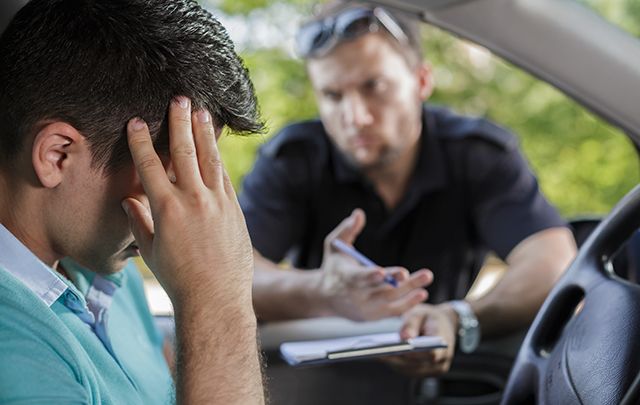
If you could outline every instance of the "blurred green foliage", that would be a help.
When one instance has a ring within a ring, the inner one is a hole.
[[[246,15],[258,9],[263,9],[281,3],[285,3],[296,6],[302,10],[308,10],[315,2],[307,0],[231,0],[225,0],[215,1],[212,2],[223,12],[229,14],[241,14]]]
[[[447,105],[462,113],[485,116],[515,132],[520,139],[522,148],[539,180],[543,191],[566,217],[594,214],[604,214],[628,191],[638,183],[640,170],[636,151],[626,136],[590,113],[555,89],[526,74],[495,57],[485,50],[460,40],[433,27],[424,27],[424,48],[434,70],[437,88],[430,102]],[[225,162],[236,187],[240,184],[243,175],[251,168],[256,150],[266,139],[288,122],[313,117],[316,111],[313,96],[301,61],[292,58],[280,47],[247,50],[243,56],[252,76],[257,92],[263,116],[270,130],[265,136],[245,137],[225,136],[220,143]],[[637,35],[640,31],[638,25],[640,18],[640,0],[579,0],[611,18],[618,18],[624,28]],[[221,0],[213,4],[225,13],[247,15],[257,8],[269,7],[284,1],[264,0]],[[308,0],[287,0],[295,9],[307,11],[312,3]]]

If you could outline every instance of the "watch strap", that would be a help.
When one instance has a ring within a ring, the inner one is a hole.
[[[458,316],[458,346],[462,352],[467,353],[473,352],[479,344],[480,340],[480,325],[478,320],[469,303],[463,300],[456,300],[449,303]]]

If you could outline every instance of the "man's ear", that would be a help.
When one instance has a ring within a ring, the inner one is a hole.
[[[63,122],[54,122],[45,125],[36,133],[32,148],[32,164],[37,177],[43,186],[49,188],[56,187],[64,178],[65,170],[72,161],[81,154],[84,141],[84,137],[72,126]]]
[[[428,63],[424,62],[418,66],[416,71],[418,82],[418,87],[420,99],[423,101],[425,101],[432,95],[434,87],[434,79],[431,66]]]

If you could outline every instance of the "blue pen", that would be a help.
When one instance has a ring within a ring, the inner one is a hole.
[[[357,261],[362,265],[369,267],[378,267],[374,262],[352,247],[348,245],[340,239],[334,239],[331,243],[332,247],[343,253],[348,255]],[[385,275],[384,282],[388,283],[394,287],[397,287],[397,283],[396,279],[389,275]]]

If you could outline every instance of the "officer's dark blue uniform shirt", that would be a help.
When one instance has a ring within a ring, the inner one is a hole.
[[[519,242],[538,231],[566,224],[540,192],[537,182],[517,148],[517,141],[510,133],[484,119],[459,116],[443,108],[425,106],[419,156],[405,196],[393,210],[388,210],[370,182],[346,161],[327,136],[319,120],[289,125],[262,147],[252,172],[244,180],[240,201],[254,247],[265,257],[275,262],[288,258],[297,268],[318,268],[322,262],[323,240],[356,207],[362,208],[366,214],[366,226],[355,242],[355,247],[381,266],[402,266],[412,271],[427,267],[434,272],[434,282],[430,288],[430,303],[464,297],[489,249],[504,259]]]

